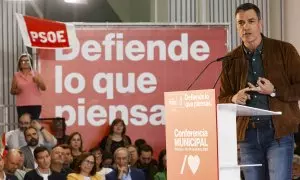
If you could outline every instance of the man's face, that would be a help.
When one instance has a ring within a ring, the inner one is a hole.
[[[28,145],[29,146],[33,147],[38,145],[39,138],[36,130],[32,128],[31,128],[27,130],[25,134],[25,139]]]
[[[73,155],[72,157],[71,150],[67,148],[63,150],[64,162],[66,164],[71,164],[73,160]]]
[[[39,167],[42,169],[46,169],[50,168],[51,160],[51,158],[49,152],[45,150],[46,151],[39,152],[37,155],[36,163],[38,164],[38,168]]]
[[[63,156],[64,152],[64,149],[61,147],[54,147],[56,148],[52,149],[51,154],[51,162],[57,164],[63,164],[64,162]]]
[[[131,161],[131,163],[137,161],[138,160],[138,156],[137,149],[134,147],[131,146],[127,148],[129,153],[130,153],[131,157],[130,155]]]
[[[14,174],[17,169],[18,169],[21,158],[20,154],[13,154],[15,155],[10,155],[5,158],[5,165],[4,165],[7,172],[11,174]]]
[[[143,165],[147,165],[150,164],[150,163],[152,159],[152,155],[151,151],[148,152],[142,151],[141,150],[140,161]]]
[[[258,45],[260,43],[261,37],[261,33],[260,35],[262,28],[262,21],[258,19],[256,12],[252,9],[245,11],[240,11],[236,14],[236,18],[237,30],[239,34],[240,37],[244,43],[247,48],[250,43],[250,45],[254,43]]]
[[[18,125],[21,131],[23,131],[30,126],[31,120],[30,116],[28,115],[30,114],[25,114],[21,116],[19,120]]]
[[[129,157],[127,156],[129,156],[128,152],[125,150],[120,150],[116,153],[115,157],[115,161],[116,163],[119,167],[127,167],[129,162],[128,163]]]

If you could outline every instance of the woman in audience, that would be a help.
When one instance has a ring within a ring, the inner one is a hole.
[[[159,156],[158,169],[158,171],[154,177],[154,180],[167,180],[167,164],[166,153],[166,149],[164,149],[160,152]]]
[[[118,118],[112,122],[112,123],[110,127],[110,131],[108,136],[104,137],[100,143],[100,148],[108,152],[110,152],[113,154],[116,149],[120,147],[125,147],[131,144],[131,139],[125,134],[126,132],[126,126],[123,120]]]
[[[18,72],[15,73],[13,78],[10,92],[12,95],[16,95],[16,102],[17,108],[18,118],[20,118],[22,114],[26,113],[30,114],[33,120],[39,119],[42,107],[41,91],[45,91],[46,87],[44,82],[40,74],[32,69],[32,60],[29,54],[22,54],[18,60]]]
[[[77,161],[75,163],[74,169],[74,173],[72,173],[67,176],[67,180],[102,180],[102,179],[96,172],[96,161],[95,157],[91,153],[85,152],[83,153],[77,157]]]
[[[90,152],[95,156],[96,160],[97,173],[100,175],[103,180],[105,180],[105,175],[111,172],[112,170],[111,168],[103,167],[101,161],[102,163],[102,158],[103,150],[98,147],[96,147],[90,150]]]
[[[69,145],[70,145],[72,150],[71,153],[73,157],[74,158],[75,158],[83,153],[82,147],[83,149],[83,143],[81,134],[78,132],[73,132],[69,137],[67,143]]]

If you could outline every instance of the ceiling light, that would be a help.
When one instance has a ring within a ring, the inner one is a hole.
[[[87,4],[87,0],[64,0],[64,2],[68,3],[81,4]]]

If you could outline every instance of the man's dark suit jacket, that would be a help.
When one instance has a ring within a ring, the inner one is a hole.
[[[8,174],[5,173],[6,179],[7,180],[18,180],[18,178],[16,176]]]
[[[132,180],[145,180],[145,176],[143,172],[143,171],[140,170],[135,168],[130,168],[130,175]],[[117,177],[117,170],[114,169],[113,171],[109,173],[105,176],[106,178],[106,180],[118,180]]]
[[[25,174],[24,180],[43,180],[43,177],[40,176],[35,169],[34,169],[30,171]],[[52,171],[50,175],[48,176],[48,180],[66,180],[66,177],[63,175],[59,173],[55,172]]]

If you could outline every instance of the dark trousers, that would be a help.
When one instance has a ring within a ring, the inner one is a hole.
[[[18,119],[25,113],[29,113],[31,115],[31,119],[34,120],[38,120],[40,116],[42,106],[41,108],[41,105],[35,105],[33,106],[17,106]]]

